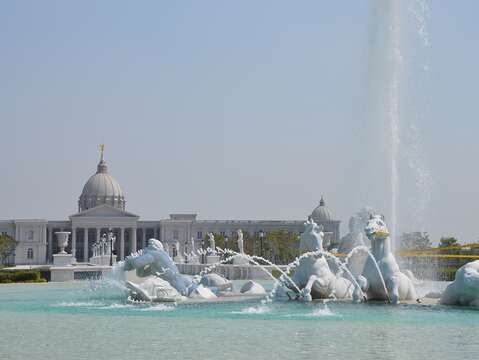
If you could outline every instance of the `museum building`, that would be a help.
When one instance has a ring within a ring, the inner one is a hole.
[[[58,250],[55,232],[64,231],[71,232],[69,244],[66,250],[80,263],[88,263],[93,254],[93,244],[99,240],[101,236],[111,230],[116,235],[115,252],[119,260],[138,249],[145,247],[149,238],[156,238],[166,244],[171,255],[175,251],[181,254],[185,253],[185,244],[193,237],[198,248],[207,234],[211,232],[235,239],[237,228],[256,236],[261,232],[266,234],[271,231],[280,229],[298,234],[303,231],[306,214],[304,220],[200,220],[195,213],[181,214],[170,214],[169,219],[153,220],[140,220],[140,216],[126,210],[126,200],[120,184],[110,175],[102,150],[96,173],[91,176],[84,186],[78,201],[78,212],[69,216],[67,220],[18,219],[12,220],[0,220],[0,234],[9,235],[18,241],[16,250],[7,262],[18,265],[35,265],[50,264]],[[339,230],[340,220],[335,220],[332,213],[321,196],[319,204],[310,215],[318,224],[323,226],[327,242],[338,243],[340,238]]]

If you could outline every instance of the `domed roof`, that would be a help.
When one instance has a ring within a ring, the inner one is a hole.
[[[311,215],[312,218],[317,224],[327,222],[334,221],[333,215],[329,208],[327,207],[326,206],[323,198],[322,196],[319,204],[313,211]]]
[[[125,211],[125,199],[121,188],[118,182],[108,173],[108,169],[106,163],[103,158],[103,148],[102,148],[100,161],[97,167],[97,172],[89,178],[84,187],[79,199],[79,212],[104,204],[106,204]]]

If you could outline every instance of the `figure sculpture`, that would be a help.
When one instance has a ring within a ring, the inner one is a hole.
[[[153,239],[149,239],[147,248],[129,256],[124,260],[123,267],[124,271],[136,270],[136,275],[142,278],[146,278],[151,276],[160,278],[166,281],[182,296],[190,296],[194,291],[194,296],[203,296],[210,299],[212,293],[224,290],[231,287],[231,282],[216,274],[207,274],[198,279],[181,274],[172,259],[164,249],[162,244],[159,240]],[[204,289],[202,283],[208,284],[208,288]]]
[[[209,234],[208,232],[209,242],[209,247],[212,254],[216,254],[216,250],[215,239],[214,235],[211,231]]]
[[[239,252],[240,254],[244,254],[244,246],[243,233],[241,229],[239,229],[237,230],[238,242],[238,246]]]
[[[190,252],[192,256],[196,256],[195,242],[194,237],[191,237],[190,244],[191,248]]]
[[[389,300],[396,304],[403,300],[417,300],[416,292],[413,284],[411,280],[408,276],[401,272],[394,256],[391,251],[389,231],[384,221],[384,217],[380,215],[371,215],[365,230],[366,235],[371,243],[371,252],[377,264],[376,266],[370,258],[366,261],[362,274],[358,276],[358,281],[368,300]],[[377,267],[378,267],[382,277],[378,273]]]
[[[464,265],[457,270],[454,281],[450,284],[447,287],[440,299],[440,303],[446,305],[473,306],[479,306],[479,260],[475,260]]]
[[[329,298],[333,296],[337,298],[351,298],[354,294],[354,287],[349,280],[332,272],[324,253],[323,246],[324,233],[322,228],[315,223],[313,219],[309,218],[305,223],[305,231],[301,234],[300,243],[300,249],[306,252],[318,252],[301,258],[292,279],[302,291],[301,294],[306,301],[310,301],[314,299],[320,299]]]

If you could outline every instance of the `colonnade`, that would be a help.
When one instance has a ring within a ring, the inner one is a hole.
[[[88,226],[84,227],[74,227],[70,228],[48,227],[47,256],[47,260],[51,261],[53,253],[54,243],[56,240],[55,231],[71,231],[69,246],[71,244],[71,253],[78,262],[88,262],[92,246],[94,242],[100,241],[102,235],[107,234],[110,230],[116,235],[116,241],[115,245],[117,260],[122,260],[130,253],[147,246],[147,236],[158,238],[159,233],[159,229],[147,227],[108,227]],[[77,242],[83,243],[83,259],[77,258]],[[88,235],[94,231],[94,237]],[[139,234],[139,244],[137,240],[137,233]]]

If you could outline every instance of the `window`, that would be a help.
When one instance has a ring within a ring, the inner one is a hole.
[[[198,231],[197,234],[197,239],[203,239],[203,236],[202,231]]]
[[[29,241],[33,241],[34,239],[34,231],[31,230],[27,232],[27,240]]]
[[[0,234],[3,236],[7,236],[8,234],[8,233],[4,231]]]
[[[220,231],[220,235],[224,237],[226,236],[226,232],[224,231]]]
[[[173,239],[176,240],[179,238],[179,234],[178,230],[173,230]]]
[[[27,259],[32,260],[33,258],[33,248],[28,248],[27,253]]]

